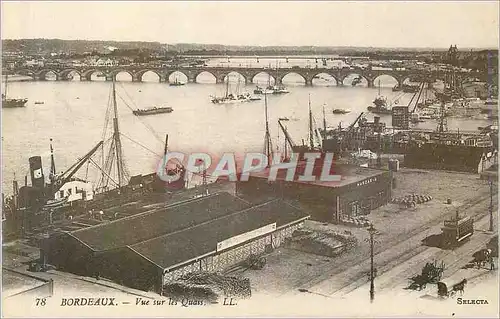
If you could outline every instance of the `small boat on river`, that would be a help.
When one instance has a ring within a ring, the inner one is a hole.
[[[150,115],[166,113],[170,113],[173,112],[173,108],[171,107],[152,107],[154,108],[144,109],[138,109],[133,111],[133,114],[137,116]]]
[[[332,113],[335,114],[346,114],[351,112],[351,110],[347,109],[333,109]]]

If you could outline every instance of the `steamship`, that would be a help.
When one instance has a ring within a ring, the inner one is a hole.
[[[29,158],[31,185],[28,185],[28,177],[26,176],[22,188],[14,179],[12,196],[4,197],[2,204],[5,215],[4,226],[4,237],[28,237],[40,232],[40,227],[52,227],[52,220],[70,220],[62,223],[59,227],[73,227],[71,221],[73,217],[83,216],[91,209],[101,210],[105,207],[120,205],[127,201],[150,200],[156,198],[163,202],[165,194],[181,190],[185,188],[184,176],[186,171],[181,162],[165,166],[166,175],[179,177],[174,182],[164,182],[155,172],[145,175],[128,176],[121,146],[117,109],[112,107],[116,103],[109,103],[107,114],[114,114],[112,126],[113,133],[111,138],[110,149],[106,151],[103,149],[104,141],[97,143],[87,154],[80,158],[64,172],[56,174],[55,164],[52,143],[50,144],[51,158],[50,174],[47,183],[43,170],[41,156],[33,156]],[[84,165],[92,164],[99,169],[101,176],[96,185],[75,176]],[[99,149],[108,155],[102,167],[91,158]],[[116,102],[115,84],[113,80],[113,90],[112,99]],[[168,147],[168,134],[165,143],[165,155]]]

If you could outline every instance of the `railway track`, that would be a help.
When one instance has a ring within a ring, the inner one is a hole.
[[[369,263],[369,257],[366,257],[368,250],[358,249],[341,260],[336,260],[335,264],[328,264],[321,268],[322,275],[318,276],[310,276],[307,278],[302,278],[293,285],[291,289],[296,291],[298,288],[309,289],[327,280],[332,277],[342,273],[343,274],[354,268],[352,276],[348,275],[349,283],[328,291],[328,294],[333,294],[343,289],[346,290],[350,286],[360,286],[366,282],[366,272],[357,270],[367,268],[362,266]],[[378,250],[375,255],[376,260],[389,249],[394,250],[395,246],[399,246],[403,249],[398,250],[398,253],[385,260],[388,265],[393,265],[399,260],[409,260],[419,253],[423,251],[426,247],[421,248],[421,234],[430,228],[435,227],[442,223],[443,219],[443,213],[439,215],[409,232],[405,232],[383,242],[383,244]],[[482,192],[481,194],[468,201],[457,208],[461,211],[468,210],[476,206],[489,199],[489,192]],[[476,211],[469,215],[474,218],[481,217],[487,214],[487,210],[483,211]],[[382,269],[389,270],[389,266]],[[362,253],[360,256],[355,253]],[[352,265],[358,265],[353,268]],[[410,245],[413,241],[414,245]]]

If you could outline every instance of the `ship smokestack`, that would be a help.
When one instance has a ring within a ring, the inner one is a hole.
[[[39,156],[34,156],[29,158],[29,162],[31,178],[32,187],[36,188],[43,189],[44,187],[45,182],[43,173],[41,157]]]

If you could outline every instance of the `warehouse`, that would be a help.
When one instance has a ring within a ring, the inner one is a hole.
[[[55,266],[60,270],[86,276],[104,277],[123,285],[142,290],[160,292],[166,281],[178,278],[183,274],[195,271],[216,271],[223,270],[244,260],[251,254],[258,254],[277,247],[310,217],[299,209],[277,199],[254,206],[228,193],[219,193],[174,204],[161,209],[132,216],[107,223],[71,232],[60,233],[50,237],[43,245],[42,252],[47,262]]]
[[[330,174],[341,175],[341,181],[331,181],[325,182],[317,180],[312,182],[299,181],[298,178],[305,169],[299,164],[293,181],[284,181],[287,172],[284,168],[278,171],[276,182],[267,182],[268,170],[252,174],[247,182],[241,181],[236,184],[238,196],[256,202],[274,197],[279,197],[297,201],[297,205],[309,212],[312,219],[325,222],[337,222],[344,216],[352,217],[367,214],[372,210],[386,204],[391,200],[392,180],[391,172],[387,171],[345,164],[332,164]],[[317,177],[320,174],[314,173]]]

